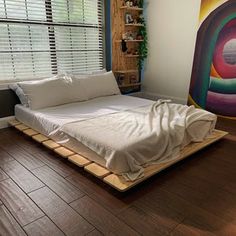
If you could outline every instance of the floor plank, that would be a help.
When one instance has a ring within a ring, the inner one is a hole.
[[[76,200],[84,195],[80,190],[73,185],[47,166],[45,166],[32,171],[34,172],[33,173],[42,181],[52,190],[65,201],[68,203],[69,203]]]
[[[101,236],[104,235],[97,230],[93,230],[93,231],[87,234],[87,236]]]
[[[39,209],[31,199],[10,179],[8,179],[1,182],[0,183],[0,198],[4,204],[11,213],[20,224],[22,226],[23,226],[32,222],[43,216],[44,216],[43,212]]]
[[[62,231],[47,217],[45,215],[44,217],[37,220],[31,223],[24,227],[24,229],[29,236],[60,236],[64,235]]]
[[[210,236],[216,235],[220,236],[227,235],[231,236],[236,235],[236,225],[234,225],[229,222],[222,220],[222,218],[214,216],[213,214],[208,213],[208,212],[196,207],[195,209],[193,206],[191,214],[189,213],[187,218],[172,231],[171,235],[193,235]]]
[[[192,205],[180,198],[168,192],[163,190],[157,185],[152,191],[141,197],[132,202],[132,205],[141,210],[147,215],[147,221],[154,218],[157,223],[159,221],[160,229],[163,233],[168,233],[175,228],[178,224],[184,220],[190,210]],[[140,223],[142,219],[138,211],[134,211],[121,213],[120,217],[128,220],[128,215],[132,213],[133,215],[136,214],[136,217]],[[135,222],[130,221],[133,225]]]
[[[52,169],[55,171],[64,178],[69,176],[75,173],[76,173],[73,169],[69,167],[68,163],[63,162],[66,160],[64,160],[58,159],[58,157],[50,152],[43,151],[45,152],[41,153],[37,153],[33,155],[35,156],[38,160],[40,160],[47,165]]]
[[[168,220],[164,217],[158,216],[158,214],[153,214],[147,213],[141,209],[138,208],[134,206],[131,206],[120,214],[119,213],[119,218],[126,223],[143,235],[150,235],[163,236],[167,235],[176,227],[177,223],[175,224],[170,224]]]
[[[20,226],[12,216],[5,206],[1,205],[3,206],[0,206],[0,235],[5,236],[26,236],[25,232],[23,230]]]
[[[29,195],[34,201],[47,215],[66,235],[83,235],[90,232],[95,228],[90,224],[68,205],[56,195],[56,194],[46,187],[45,187],[29,194]]]
[[[94,177],[91,178],[90,174],[86,173],[80,174],[81,173],[77,173],[75,174],[70,176],[66,178],[67,180],[80,189],[90,197],[109,211],[116,215],[117,214],[118,214],[123,210],[129,207],[129,205],[122,199],[120,194],[116,191],[105,184],[98,180]]]
[[[0,148],[0,164],[11,161],[16,160],[6,152]]]
[[[103,208],[97,203],[88,197],[86,196],[70,204],[76,211],[86,219],[93,225],[101,232],[106,235],[139,235],[135,231],[126,224],[119,220],[119,219]]]
[[[0,182],[4,180],[9,178],[7,174],[0,168]]]
[[[1,165],[0,166],[11,178],[15,182],[27,193],[31,192],[35,190],[44,186],[44,184],[29,171],[16,161],[12,161]]]
[[[29,137],[20,132],[14,132],[14,130],[9,130],[9,132],[5,133],[5,136],[8,138],[14,137],[14,141],[15,140],[17,141],[17,145],[24,149],[26,151],[30,154],[33,154],[41,151],[41,145],[35,142]]]
[[[44,163],[40,160],[34,157],[33,155],[28,153],[23,149],[17,146],[13,146],[9,149],[7,149],[7,152],[11,155],[19,162],[25,167],[30,170],[32,170],[40,167],[44,165]]]

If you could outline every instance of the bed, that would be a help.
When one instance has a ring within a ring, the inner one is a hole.
[[[52,149],[57,153],[83,168],[98,177],[113,187],[120,191],[125,191],[153,175],[154,174],[183,159],[200,149],[218,140],[227,134],[225,132],[215,130],[216,116],[209,112],[178,104],[174,104],[166,100],[153,101],[135,97],[120,95],[117,89],[108,86],[108,94],[102,96],[94,95],[97,91],[90,92],[90,97],[72,101],[70,94],[69,102],[64,104],[55,104],[43,107],[35,102],[36,109],[23,105],[16,105],[15,112],[16,121],[11,122],[12,125],[37,141]],[[85,82],[86,86],[79,85],[82,90],[89,94],[86,90],[88,80],[79,78],[79,81]],[[26,93],[30,92],[25,89]]]

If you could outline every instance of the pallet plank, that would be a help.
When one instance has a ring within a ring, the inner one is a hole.
[[[38,142],[41,143],[48,140],[48,139],[50,139],[45,136],[41,134],[37,134],[37,135],[32,136],[33,139]]]
[[[95,163],[93,163],[84,167],[85,170],[99,178],[103,178],[111,173],[110,172],[108,169],[107,169]]]
[[[88,165],[92,163],[91,161],[82,156],[78,154],[76,154],[74,155],[69,157],[68,160],[75,164],[76,165],[80,167],[83,167]]]
[[[20,124],[22,123],[15,119],[11,120],[7,123],[11,126],[15,126]]]
[[[31,137],[35,135],[40,134],[38,132],[32,129],[27,129],[22,131],[24,132],[22,133],[26,134],[26,135]]]
[[[42,144],[46,147],[52,150],[53,150],[60,147],[60,144],[57,143],[52,140],[46,140],[48,141],[44,141]]]
[[[23,130],[29,129],[29,127],[23,124],[18,124],[20,125],[16,125],[15,128],[20,131],[25,131]]]
[[[74,155],[75,153],[68,149],[64,147],[61,147],[54,149],[55,152],[64,158],[68,158],[70,156]]]

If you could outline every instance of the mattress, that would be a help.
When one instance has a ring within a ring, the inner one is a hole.
[[[106,166],[105,160],[95,152],[74,138],[59,130],[63,125],[77,121],[81,121],[90,119],[101,116],[118,113],[119,112],[137,108],[150,105],[155,102],[150,100],[135,97],[120,95],[115,95],[113,96],[109,96],[96,98],[88,101],[68,104],[37,110],[32,110],[24,106],[19,104],[15,106],[15,116],[18,120],[37,131],[49,137],[53,140],[70,149],[88,158],[93,161],[98,163],[103,166]]]

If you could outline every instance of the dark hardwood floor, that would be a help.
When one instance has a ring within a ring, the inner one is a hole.
[[[158,174],[126,193],[119,193],[84,171],[49,151],[22,134],[11,128],[0,130],[0,236],[31,235],[35,236],[40,235],[44,236],[71,235],[158,235],[162,236],[169,235],[222,235],[232,236],[236,235],[236,121],[220,119],[216,127],[231,132],[226,138],[208,147],[187,159]]]

